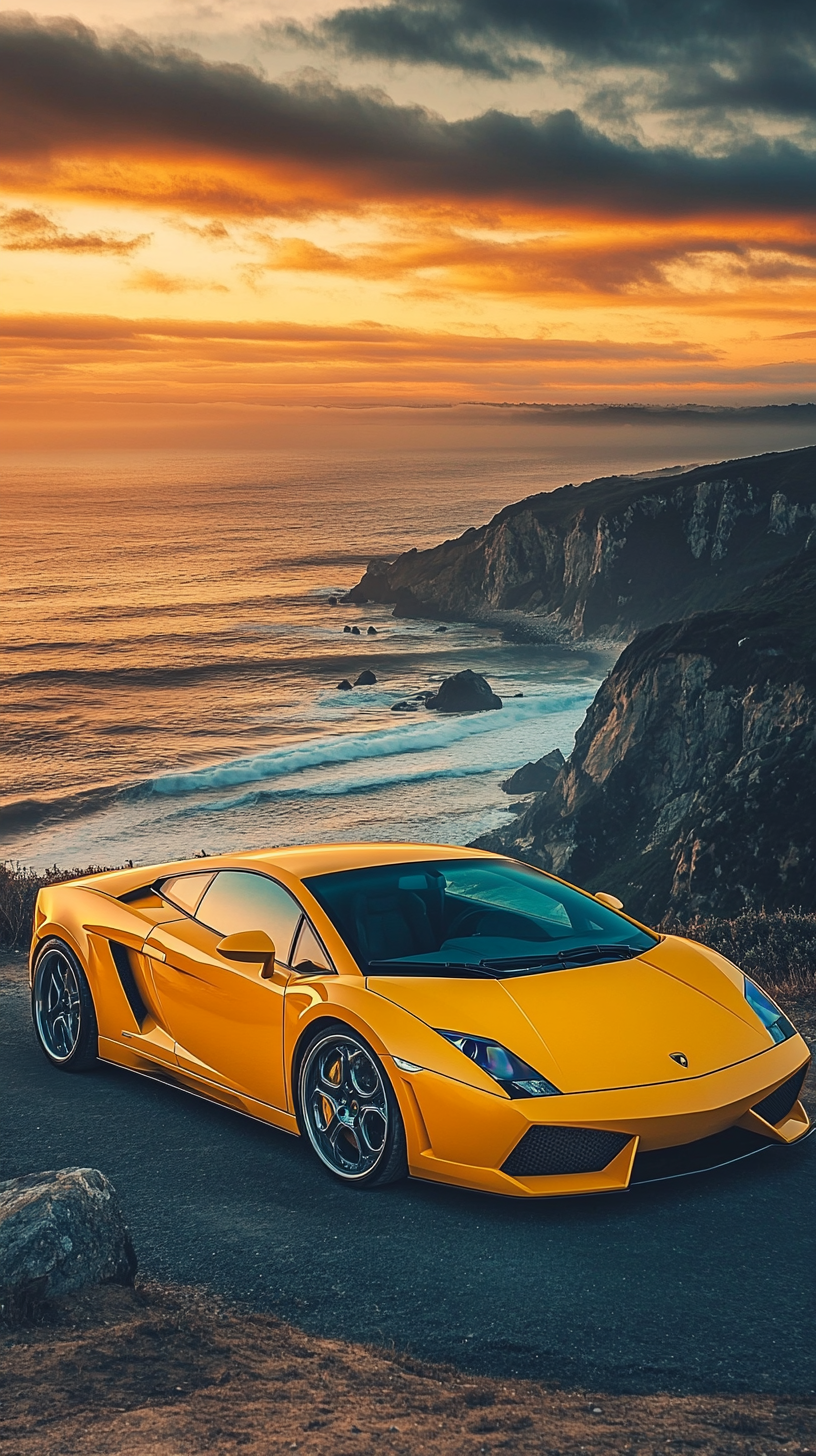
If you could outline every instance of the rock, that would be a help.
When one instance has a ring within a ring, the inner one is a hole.
[[[426,707],[442,713],[482,711],[502,708],[502,701],[493,691],[485,678],[468,668],[442,681],[437,693],[426,698]]]
[[[354,686],[365,685],[374,685],[377,681],[376,675],[370,670],[366,669],[361,672],[355,681]]]
[[[345,624],[343,629],[344,633],[349,634],[351,633],[352,629],[349,624]]]
[[[367,599],[392,606],[396,617],[490,621],[498,613],[505,635],[515,640],[583,640],[629,642],[636,632],[694,612],[726,607],[737,593],[804,548],[813,530],[815,445],[803,448],[640,476],[613,476],[534,495],[502,509],[488,524],[421,552],[411,548],[391,563],[376,561],[347,596],[351,602]],[[798,418],[814,421],[815,406],[796,407]],[[614,411],[621,424],[628,414],[623,405]],[[504,619],[512,612],[515,626]]]
[[[560,750],[556,749],[534,762],[529,762],[518,770],[501,784],[501,788],[508,794],[522,794],[545,791],[550,788],[558,773],[565,763],[564,757]]]
[[[338,599],[336,595],[331,595],[328,599],[328,604],[333,607],[338,605]]]
[[[518,692],[510,696],[512,696],[515,699],[523,698],[524,697],[524,693],[522,692]]]
[[[0,1316],[12,1320],[27,1316],[44,1301],[70,1293],[87,1284],[109,1283],[132,1284],[138,1262],[114,1187],[100,1171],[89,1168],[68,1168],[27,1175],[0,1183]]]
[[[447,626],[442,625],[433,630],[437,633],[446,633],[448,630]]]
[[[732,918],[798,910],[812,905],[816,863],[816,552],[805,551],[760,582],[749,587],[728,608],[661,625],[634,638],[603,683],[578,732],[572,754],[547,794],[536,796],[519,819],[476,840],[477,847],[510,854],[596,891],[612,885],[632,915],[650,923],[687,923],[695,917]],[[780,655],[763,655],[765,645],[776,648]]]
[[[352,686],[351,682],[347,679],[342,679],[337,685],[337,690],[344,691],[352,691]]]
[[[418,704],[402,700],[392,705],[391,710],[393,712],[405,712],[410,713],[418,711]]]
[[[378,635],[377,630],[374,626],[369,626],[367,629],[367,635],[371,636],[372,635]]]
[[[357,625],[351,626],[351,633],[354,635],[360,635],[360,629]]]

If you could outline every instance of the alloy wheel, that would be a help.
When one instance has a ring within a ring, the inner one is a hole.
[[[332,1171],[347,1180],[366,1179],[375,1173],[386,1152],[390,1121],[389,1099],[381,1072],[367,1047],[350,1034],[334,1032],[314,1044],[306,1055],[300,1074],[301,1108],[308,1136],[319,1157]]]
[[[68,1060],[74,1052],[79,1042],[82,1021],[80,988],[75,971],[67,957],[56,948],[45,953],[38,964],[36,973],[34,1006],[37,1031],[44,1048],[54,1061],[63,1062]]]

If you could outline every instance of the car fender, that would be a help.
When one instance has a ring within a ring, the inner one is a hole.
[[[395,1003],[368,990],[363,979],[356,977],[293,978],[288,984],[285,995],[284,1050],[291,1106],[295,1106],[294,1085],[296,1081],[300,1054],[314,1027],[321,1021],[341,1021],[366,1039],[380,1058],[390,1061],[396,1056],[506,1102],[506,1095],[489,1076],[419,1018]]]

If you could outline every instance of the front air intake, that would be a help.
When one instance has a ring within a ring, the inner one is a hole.
[[[774,1127],[789,1115],[798,1100],[810,1063],[806,1063],[804,1067],[800,1068],[796,1073],[752,1109],[758,1116]]]
[[[595,1129],[545,1126],[529,1128],[502,1166],[502,1171],[513,1177],[527,1177],[593,1173],[602,1171],[631,1139],[631,1135]]]

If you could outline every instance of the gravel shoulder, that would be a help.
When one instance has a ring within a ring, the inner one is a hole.
[[[646,1453],[694,1450],[700,1456],[744,1456],[782,1450],[796,1456],[816,1446],[816,1400],[775,1396],[621,1395],[478,1377],[366,1345],[313,1338],[267,1315],[240,1312],[189,1289],[149,1286],[134,1291],[110,1287],[61,1304],[40,1324],[7,1334],[0,1342],[0,1456],[54,1456],[80,1451],[85,1456],[190,1456],[237,1451],[255,1456],[298,1449],[316,1456],[356,1456],[385,1451],[404,1456],[419,1452],[453,1456],[509,1451],[518,1456],[541,1456],[541,1452]]]

